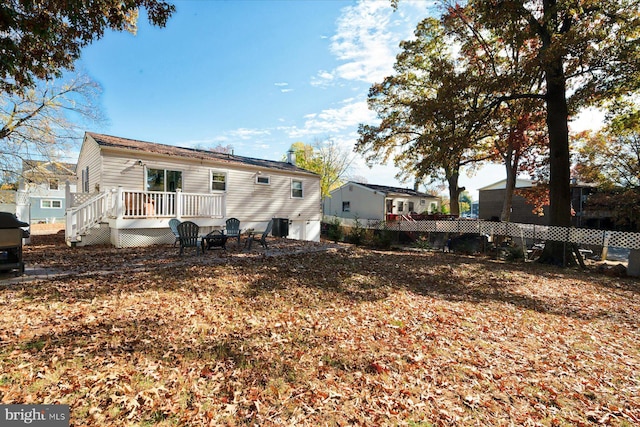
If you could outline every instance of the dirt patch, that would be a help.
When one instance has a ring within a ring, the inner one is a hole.
[[[62,231],[64,236],[65,225],[63,221],[59,223],[46,223],[32,224],[30,227],[30,231],[31,235],[40,235],[55,234]]]

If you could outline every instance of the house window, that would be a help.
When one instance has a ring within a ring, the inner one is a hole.
[[[227,174],[223,172],[211,171],[211,191],[226,191]]]
[[[433,213],[437,212],[438,208],[437,203],[433,202],[430,205],[429,213]]]
[[[350,212],[350,202],[348,201],[343,201],[342,204],[342,211],[345,212]]]
[[[398,204],[398,212],[403,212],[404,210],[404,203],[403,201],[399,201]]]
[[[62,204],[60,200],[42,199],[40,202],[40,207],[43,209],[58,209],[62,207]]]
[[[269,185],[270,185],[270,178],[269,176],[257,175],[256,178],[256,184]]]
[[[148,168],[147,171],[147,191],[175,192],[177,189],[182,188],[182,172],[162,169]]]
[[[292,180],[291,183],[291,197],[294,198],[302,198],[303,196],[303,186],[302,181],[296,180]]]
[[[89,192],[89,167],[87,166],[86,168],[82,170],[82,191],[85,192]]]
[[[59,188],[59,181],[56,179],[49,179],[49,190],[58,190]]]
[[[413,212],[415,211],[414,206],[414,202],[410,202],[412,201],[408,202],[408,210],[409,212]]]
[[[421,199],[420,201],[420,205],[423,206],[427,205],[426,204],[426,200],[425,199]]]

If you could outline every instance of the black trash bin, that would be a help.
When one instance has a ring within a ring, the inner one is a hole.
[[[273,218],[273,222],[272,235],[275,237],[288,237],[288,230],[289,220],[286,218]]]
[[[29,224],[21,221],[13,214],[6,212],[0,212],[0,271],[4,271],[17,270],[16,274],[21,276],[24,272],[24,264],[22,256],[22,239],[30,236],[28,231],[22,229],[29,226]]]

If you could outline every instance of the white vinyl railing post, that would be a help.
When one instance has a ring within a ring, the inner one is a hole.
[[[181,188],[176,190],[175,203],[175,214],[177,219],[181,219],[182,213],[182,202],[183,204],[182,196],[182,192]]]
[[[116,218],[118,219],[122,219],[124,215],[124,205],[123,188],[122,186],[118,186],[116,193],[115,203],[116,211]]]

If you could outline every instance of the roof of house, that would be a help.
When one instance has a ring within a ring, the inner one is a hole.
[[[75,173],[76,164],[53,161],[27,160],[23,160],[22,165],[22,169],[24,173],[43,173],[52,174],[57,176],[74,175]]]
[[[502,190],[506,189],[506,179],[503,179],[487,186],[478,189],[478,191],[493,190]],[[529,188],[540,184],[535,181],[528,179],[521,178],[517,178],[515,188]],[[596,187],[597,185],[591,183],[581,182],[572,179],[570,183],[571,187]]]
[[[478,189],[478,191],[491,190],[506,189],[506,185],[507,179],[502,180],[498,181],[484,187]],[[535,185],[535,181],[528,179],[520,178],[516,178],[515,188],[526,188],[531,187]]]
[[[290,163],[285,162],[260,159],[240,156],[228,153],[223,153],[200,149],[180,147],[113,136],[89,132],[85,133],[90,136],[102,147],[109,147],[157,154],[178,157],[211,161],[219,163],[224,163],[249,166],[272,169],[283,171],[318,175],[313,172],[298,167]]]
[[[355,184],[366,187],[372,190],[387,194],[401,194],[409,196],[420,197],[428,197],[437,198],[437,196],[425,193],[419,192],[415,190],[407,188],[394,187],[390,186],[378,185],[366,183],[361,183],[353,182]]]

